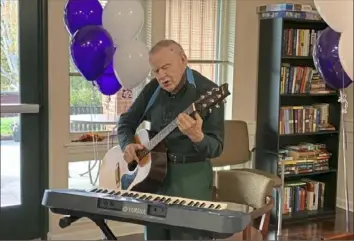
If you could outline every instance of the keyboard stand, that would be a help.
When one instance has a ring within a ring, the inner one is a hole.
[[[93,223],[94,221],[95,223],[101,230],[105,237],[104,241],[105,240],[117,240],[117,239],[106,223],[104,219],[92,219]]]

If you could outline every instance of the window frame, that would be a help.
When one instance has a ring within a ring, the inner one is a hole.
[[[19,57],[19,91],[20,99],[18,103],[1,105],[1,110],[8,113],[10,112],[20,114],[21,144],[20,143],[21,195],[21,204],[18,206],[12,206],[6,207],[2,211],[1,226],[7,226],[2,235],[14,237],[20,239],[30,238],[24,236],[29,235],[33,238],[39,238],[46,239],[47,233],[49,228],[48,209],[41,206],[42,194],[49,184],[49,114],[48,101],[49,103],[48,82],[48,28],[47,24],[48,14],[48,4],[46,0],[18,0],[18,37],[19,47],[18,51]],[[12,224],[20,228],[13,228]],[[22,229],[22,232],[18,233],[18,229]],[[34,221],[29,224],[29,220]]]

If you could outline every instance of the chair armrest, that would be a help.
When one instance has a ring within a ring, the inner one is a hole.
[[[270,179],[274,182],[274,188],[277,188],[281,186],[282,185],[282,181],[280,177],[278,175],[270,173],[270,172],[265,171],[257,169],[248,169],[244,168],[246,169],[239,169],[241,170],[251,172],[256,174],[259,175],[263,176]]]
[[[257,150],[261,152],[264,152],[265,153],[274,155],[278,157],[279,153],[263,149],[255,147],[254,146],[251,150],[251,153],[253,153]]]
[[[273,197],[267,197],[266,200],[266,204],[260,208],[256,209],[248,214],[252,215],[251,216],[251,219],[254,220],[269,212],[273,209],[274,205],[274,201]]]

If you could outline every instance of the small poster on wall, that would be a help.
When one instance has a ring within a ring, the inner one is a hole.
[[[133,98],[133,94],[132,90],[126,89],[122,89],[122,98],[125,99],[131,99]]]

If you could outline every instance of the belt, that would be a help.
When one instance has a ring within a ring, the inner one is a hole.
[[[174,164],[183,164],[188,163],[203,162],[206,160],[197,156],[187,156],[180,154],[171,153],[167,153],[168,162]]]

